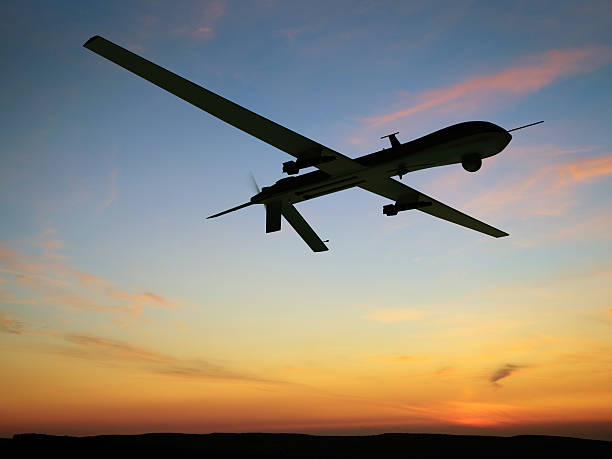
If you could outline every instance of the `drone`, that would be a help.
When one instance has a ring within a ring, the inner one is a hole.
[[[487,121],[467,121],[447,127],[409,142],[402,143],[397,139],[398,131],[385,136],[391,144],[388,148],[353,159],[274,122],[143,58],[99,36],[94,36],[85,42],[84,47],[233,126],[293,156],[295,160],[282,163],[282,172],[289,175],[270,186],[259,187],[248,202],[210,216],[214,218],[257,204],[263,204],[266,212],[266,233],[280,231],[283,217],[315,253],[329,250],[325,243],[296,209],[295,204],[354,187],[358,187],[393,201],[381,207],[383,214],[391,217],[408,210],[417,210],[464,227],[498,238],[508,234],[436,200],[394,179],[421,169],[460,163],[466,171],[475,172],[481,168],[483,159],[496,155],[505,149],[512,139],[510,132],[543,123],[540,121],[509,130]],[[300,170],[312,167],[318,169],[301,175]]]

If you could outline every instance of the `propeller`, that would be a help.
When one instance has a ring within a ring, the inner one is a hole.
[[[252,188],[257,192],[255,193],[260,193],[261,191],[259,186],[252,171],[249,172]]]
[[[264,202],[264,206],[266,214],[266,232],[268,233],[278,231],[281,229],[282,203],[280,200],[276,200],[268,203]],[[258,193],[262,192],[261,191],[258,184],[252,171],[250,171],[251,184],[254,190]]]

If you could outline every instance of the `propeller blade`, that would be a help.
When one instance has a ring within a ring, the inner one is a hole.
[[[254,190],[258,193],[262,192],[261,191],[258,185],[254,175],[252,171],[250,171],[250,177],[252,186]]]

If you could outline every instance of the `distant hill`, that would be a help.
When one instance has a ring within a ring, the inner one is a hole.
[[[112,459],[120,457],[146,458],[150,457],[231,458],[423,458],[440,457],[451,458],[462,457],[471,458],[475,457],[524,459],[534,457],[612,458],[612,442],[606,441],[547,436],[516,436],[512,437],[417,434],[386,434],[366,436],[320,436],[297,434],[280,434],[254,433],[174,434],[159,433],[139,435],[108,435],[85,437],[56,436],[36,434],[19,434],[10,439],[0,439],[0,457],[107,457]]]

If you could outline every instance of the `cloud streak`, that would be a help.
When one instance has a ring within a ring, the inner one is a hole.
[[[17,334],[22,334],[24,331],[24,325],[23,323],[11,318],[7,315],[3,313],[0,313],[0,332],[6,333]]]
[[[120,287],[100,277],[81,271],[58,259],[62,256],[49,248],[61,247],[61,242],[54,240],[52,244],[43,243],[42,248],[46,252],[42,255],[29,255],[16,250],[9,249],[4,243],[0,242],[0,279],[4,279],[3,292],[4,300],[9,303],[23,303],[53,306],[58,308],[117,313],[123,317],[123,325],[141,315],[146,307],[166,309],[174,309],[176,303],[157,293],[146,291],[134,292]]]
[[[570,182],[580,182],[594,179],[606,175],[612,174],[612,155],[606,157],[584,160],[565,165],[561,172]]]
[[[459,112],[463,112],[500,98],[512,98],[532,93],[550,84],[563,77],[579,73],[586,73],[610,61],[612,54],[608,48],[590,46],[581,48],[556,49],[528,58],[526,63],[508,68],[500,72],[469,78],[448,87],[421,92],[410,97],[414,101],[408,107],[363,119],[367,126],[373,128],[432,109],[444,108]]]
[[[489,380],[493,385],[497,387],[501,387],[498,381],[509,377],[521,369],[526,367],[522,365],[507,364],[497,369],[490,377]]]
[[[204,3],[201,7],[199,11],[193,11],[187,21],[190,24],[185,24],[172,28],[171,34],[175,35],[188,37],[200,41],[205,41],[210,39],[214,36],[216,25],[226,13],[226,2],[221,0],[213,0]]]
[[[117,182],[118,170],[114,169],[109,173],[108,180],[109,184],[108,185],[108,196],[106,200],[101,204],[100,209],[103,210],[107,208],[116,200],[117,196]]]
[[[28,324],[12,318],[4,313],[0,313],[0,332],[20,335],[43,336],[60,340],[64,344],[56,345],[43,345],[42,350],[63,356],[112,365],[120,365],[127,364],[132,368],[136,367],[146,372],[171,376],[204,379],[218,379],[273,383],[282,383],[282,381],[272,381],[242,372],[232,370],[222,365],[212,363],[202,359],[183,359],[131,344],[125,341],[93,335],[80,333],[60,333],[52,331],[37,331]]]
[[[523,175],[496,186],[467,203],[465,207],[470,210],[488,214],[502,211],[508,214],[514,209],[522,214],[533,215],[562,215],[566,210],[576,203],[576,194],[571,192],[576,186],[586,184],[605,177],[612,175],[612,153],[606,153],[597,157],[590,157],[577,160],[561,162],[557,164],[547,164],[537,167],[528,175]],[[535,157],[540,156],[536,150],[526,148],[526,152]],[[520,210],[511,207],[515,205],[520,205]]]

